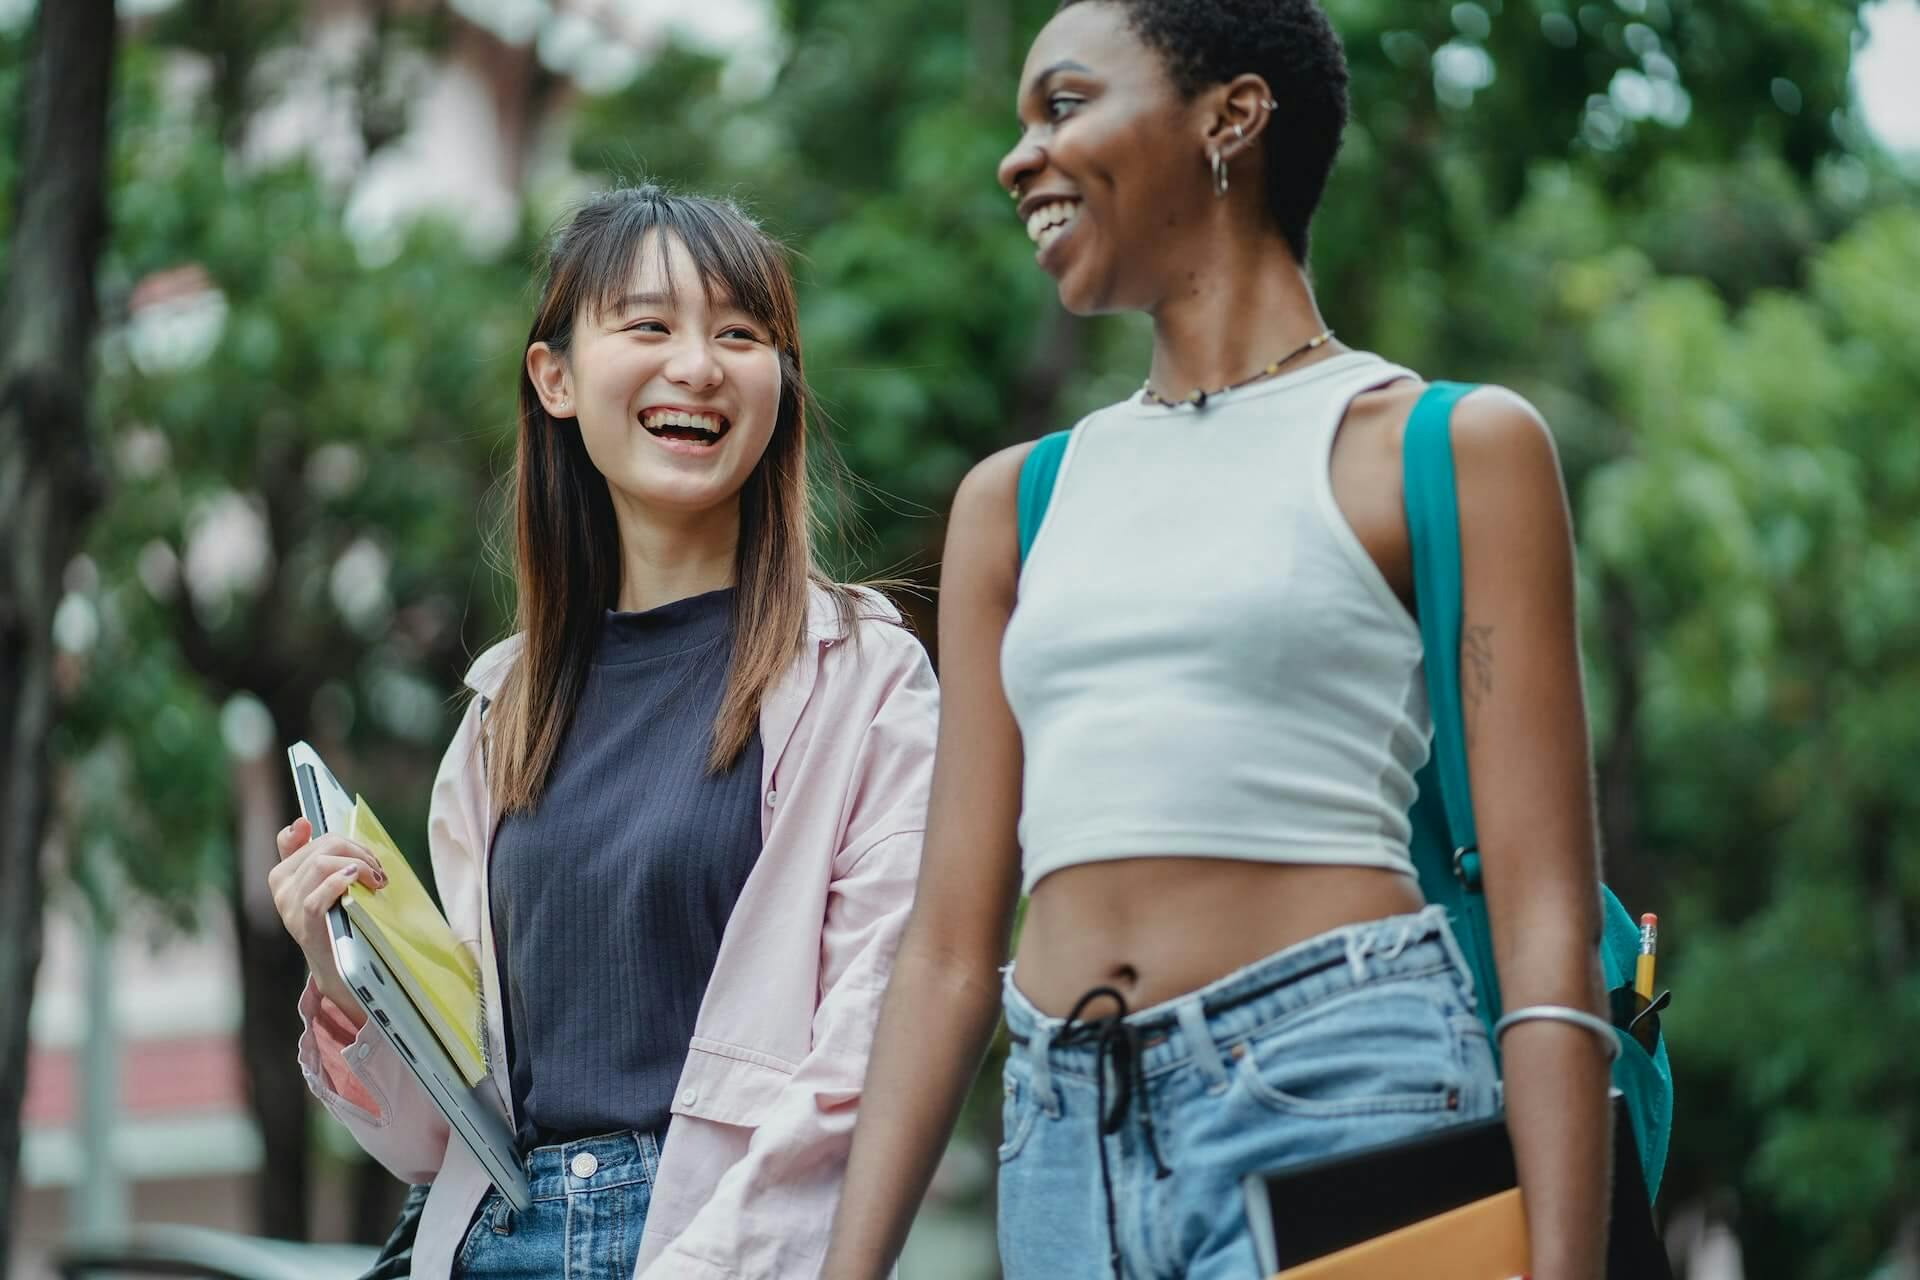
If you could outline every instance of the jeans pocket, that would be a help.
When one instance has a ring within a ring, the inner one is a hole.
[[[1441,1006],[1414,988],[1403,992],[1374,987],[1334,1001],[1233,1046],[1232,1055],[1238,1062],[1234,1079],[1254,1102],[1269,1110],[1296,1117],[1331,1117],[1459,1111],[1463,1104],[1463,1074],[1450,1021]]]
[[[1041,1108],[1033,1093],[1031,1081],[1009,1063],[1003,1074],[1002,1138],[998,1148],[998,1162],[1005,1164],[1017,1158],[1034,1130]]]

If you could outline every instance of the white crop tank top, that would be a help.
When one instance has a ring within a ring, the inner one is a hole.
[[[1335,504],[1329,470],[1332,443],[1352,398],[1411,373],[1372,354],[1354,352],[1209,400],[1203,410],[1151,406],[1136,397],[1089,415],[1072,433],[1047,510],[1022,571],[1002,650],[1003,685],[1023,739],[1023,889],[1063,866],[1141,856],[1206,856],[1266,862],[1377,866],[1411,875],[1408,812],[1431,737],[1418,628]]]

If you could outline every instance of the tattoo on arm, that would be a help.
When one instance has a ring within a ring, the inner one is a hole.
[[[1492,627],[1484,625],[1465,625],[1462,630],[1462,642],[1460,684],[1465,737],[1470,744],[1474,739],[1478,712],[1493,688],[1492,647]]]

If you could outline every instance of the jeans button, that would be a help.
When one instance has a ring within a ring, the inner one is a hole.
[[[597,1171],[599,1164],[597,1157],[590,1152],[583,1151],[575,1155],[572,1160],[570,1166],[573,1176],[580,1179],[590,1179]]]

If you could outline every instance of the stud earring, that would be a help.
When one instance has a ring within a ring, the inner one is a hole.
[[[1236,122],[1233,127],[1237,139],[1244,142],[1245,138],[1245,132],[1243,127],[1240,123]]]

